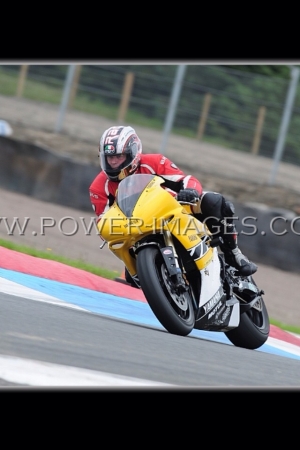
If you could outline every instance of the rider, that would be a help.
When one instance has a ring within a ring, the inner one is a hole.
[[[225,257],[225,261],[239,271],[241,275],[247,276],[256,272],[257,266],[243,255],[237,244],[237,232],[233,223],[234,207],[232,203],[228,201],[219,193],[207,191],[203,191],[201,183],[191,175],[187,175],[170,160],[162,154],[142,154],[142,143],[132,126],[112,126],[104,131],[100,139],[99,148],[100,167],[102,169],[91,184],[89,189],[92,206],[99,221],[104,213],[113,205],[119,181],[133,173],[157,174],[165,180],[163,187],[170,192],[170,195],[177,196],[177,200],[187,202],[196,202],[196,206],[192,206],[192,211],[195,217],[206,224],[208,228],[214,236],[219,238],[219,246]],[[125,278],[132,285],[136,287],[129,274],[125,268]]]

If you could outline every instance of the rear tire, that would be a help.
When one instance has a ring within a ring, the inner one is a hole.
[[[172,334],[187,336],[193,330],[195,323],[195,316],[191,296],[192,292],[188,291],[183,294],[176,293],[176,286],[170,279],[162,256],[158,248],[154,247],[144,247],[139,252],[137,256],[137,271],[140,284],[149,305],[151,309],[156,317],[166,330]]]
[[[260,299],[250,310],[243,313],[240,318],[240,323],[238,327],[227,332],[224,333],[230,341],[236,346],[251,349],[256,349],[262,346],[268,340],[270,329],[270,324],[267,309],[264,301],[261,296]],[[251,278],[251,282],[256,285],[252,277]]]

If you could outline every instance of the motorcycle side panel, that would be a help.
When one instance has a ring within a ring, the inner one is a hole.
[[[220,262],[216,248],[212,249],[213,256],[209,263],[204,268],[200,270],[201,276],[201,292],[199,302],[200,307],[213,298],[222,287],[220,275],[221,266],[220,268]],[[223,288],[222,291],[223,294]]]
[[[194,217],[181,211],[177,214],[176,218],[168,223],[167,227],[172,234],[180,241],[183,246],[189,253],[195,262],[196,266],[200,270],[204,269],[212,261],[214,254],[214,249],[207,245],[207,241],[208,231],[205,226]]]
[[[211,331],[227,331],[238,326],[240,321],[240,305],[237,299],[234,297],[228,300],[225,292],[223,288],[223,284],[220,275],[221,267],[217,249],[213,248],[213,258],[205,268],[200,271],[201,275],[201,291],[198,312],[196,318],[196,323],[195,328],[200,329],[205,329]]]
[[[231,312],[229,321],[225,331],[227,331],[233,328],[239,327],[238,326],[240,322],[240,304],[237,299],[236,302],[233,304]],[[229,315],[230,310],[227,310]],[[223,318],[225,318],[224,316],[223,314]]]

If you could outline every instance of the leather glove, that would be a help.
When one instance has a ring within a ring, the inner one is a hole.
[[[199,200],[200,196],[200,195],[197,190],[188,188],[186,189],[181,189],[177,195],[177,200],[180,202],[192,203],[196,203]]]

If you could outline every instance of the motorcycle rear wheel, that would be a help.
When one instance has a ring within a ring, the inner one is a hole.
[[[177,295],[173,288],[172,283],[168,275],[166,266],[158,248],[154,247],[145,247],[139,251],[137,258],[137,271],[140,284],[149,305],[151,309],[156,317],[166,330],[172,334],[187,336],[193,330],[195,323],[195,316],[191,296],[193,294],[189,289],[185,294]]]
[[[270,328],[269,316],[267,310],[265,303],[261,296],[256,308],[254,307],[247,311],[241,314],[239,326],[225,333],[230,342],[236,346],[253,350],[262,346],[267,340],[269,336]],[[256,285],[252,277],[250,277],[252,283]]]

